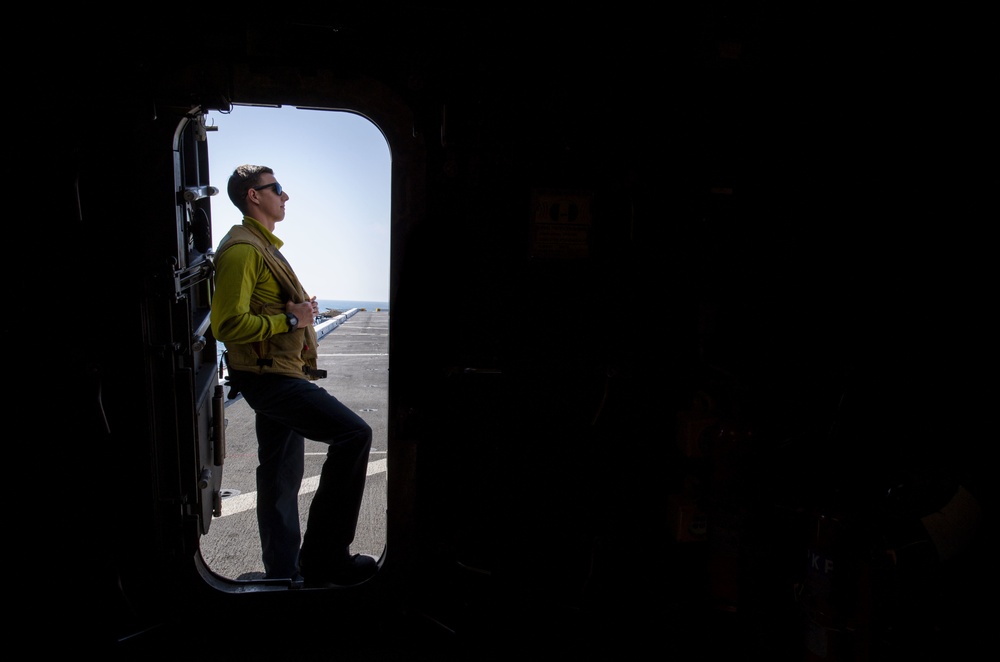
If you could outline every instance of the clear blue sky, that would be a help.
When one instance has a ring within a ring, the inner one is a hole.
[[[284,243],[282,250],[308,293],[320,299],[389,302],[390,218],[390,155],[388,145],[378,128],[364,117],[346,112],[302,110],[293,107],[271,108],[235,106],[229,114],[210,110],[205,123],[219,127],[208,133],[210,183],[221,191],[212,200],[213,247],[217,245],[232,225],[240,223],[243,218],[225,193],[229,176],[238,165],[249,163],[271,167],[288,196],[285,219],[277,224],[274,232]]]

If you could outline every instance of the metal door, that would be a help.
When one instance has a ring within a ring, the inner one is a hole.
[[[157,411],[157,435],[177,440],[176,477],[161,472],[160,480],[175,480],[183,520],[185,549],[194,549],[200,537],[209,531],[213,516],[221,514],[221,485],[225,452],[224,388],[220,384],[217,345],[210,328],[210,314],[214,285],[214,273],[210,198],[219,192],[209,182],[207,133],[204,110],[194,108],[181,119],[174,135],[173,162],[176,191],[176,240],[162,260],[155,293],[146,312],[149,327],[166,335],[160,339],[152,339],[160,354],[161,376],[171,375],[173,391],[173,416]]]

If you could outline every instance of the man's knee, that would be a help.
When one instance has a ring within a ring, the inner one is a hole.
[[[366,445],[370,446],[373,439],[373,430],[369,424],[365,423],[359,431],[359,437]]]

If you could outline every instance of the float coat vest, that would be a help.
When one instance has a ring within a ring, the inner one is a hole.
[[[226,361],[230,370],[261,374],[279,374],[314,380],[326,377],[326,371],[317,370],[317,337],[313,325],[305,325],[286,333],[275,334],[266,340],[243,344],[226,344]],[[275,246],[253,228],[243,225],[233,226],[220,243],[217,256],[235,244],[250,244],[262,254],[265,262],[284,292],[285,299],[299,302],[308,300],[308,296],[291,267]],[[254,314],[272,315],[285,313],[285,303],[264,303],[251,298],[250,311]]]

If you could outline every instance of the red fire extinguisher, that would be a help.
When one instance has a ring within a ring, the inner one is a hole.
[[[803,631],[804,659],[808,662],[831,661],[862,661],[870,659],[873,618],[873,565],[867,543],[869,537],[862,518],[847,508],[835,505],[817,507],[812,517],[810,536],[806,546],[806,569],[799,597]]]
[[[718,424],[705,430],[701,439],[702,452],[709,463],[703,505],[706,514],[708,547],[707,564],[709,579],[709,594],[715,608],[722,611],[738,612],[741,599],[741,573],[744,530],[747,524],[748,494],[746,488],[748,459],[752,456],[755,446],[754,431],[750,424],[735,417],[728,417]]]

